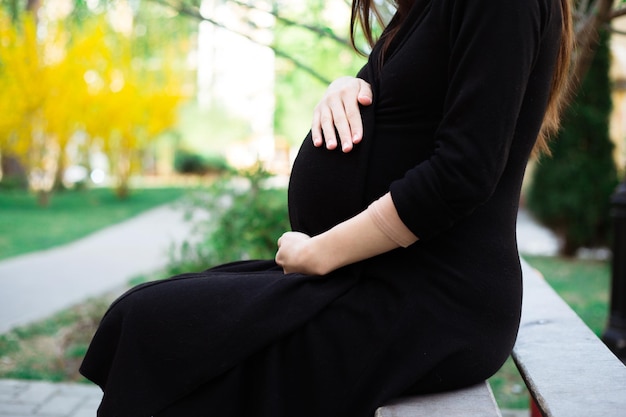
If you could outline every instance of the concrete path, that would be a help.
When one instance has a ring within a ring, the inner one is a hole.
[[[7,417],[95,417],[97,408],[102,397],[102,392],[98,387],[80,384],[65,384],[36,381],[0,380],[0,416]]]
[[[14,327],[43,318],[86,299],[123,286],[131,278],[140,274],[157,270],[165,266],[168,260],[168,249],[173,242],[180,242],[189,235],[191,225],[184,221],[182,209],[167,205],[150,210],[145,213],[61,247],[12,258],[0,262],[0,335]]]
[[[162,206],[75,242],[58,248],[17,257],[0,262],[0,334],[16,326],[25,324],[48,316],[55,312],[80,302],[89,297],[123,287],[132,276],[157,270],[164,266],[168,259],[168,249],[173,242],[180,242],[189,236],[191,225],[184,221],[182,212],[171,206]],[[0,417],[94,417],[102,394],[99,388],[91,385],[7,380],[0,380]],[[518,239],[521,253],[550,254],[557,252],[557,241],[549,232],[538,226],[525,212],[521,212],[518,222]],[[529,417],[528,410],[503,410],[503,417]]]
[[[521,210],[518,212],[517,229],[518,251],[523,255],[542,255],[551,256],[558,254],[559,242],[552,232],[536,222],[526,210]]]

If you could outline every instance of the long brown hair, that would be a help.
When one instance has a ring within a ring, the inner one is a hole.
[[[550,154],[548,139],[558,131],[561,112],[564,107],[567,94],[571,56],[574,45],[574,39],[570,0],[561,0],[562,19],[561,40],[544,119],[533,151],[534,156],[543,153]],[[373,34],[373,23],[371,17],[375,17],[376,23],[381,27],[385,26],[382,16],[373,0],[353,0],[352,4],[350,40],[354,49],[360,52],[356,44],[357,22],[371,48],[378,41]],[[386,51],[414,2],[420,0],[395,0],[394,4],[397,9],[396,17],[386,29],[381,38],[381,57],[384,57]]]
[[[357,22],[360,27],[370,48],[379,40],[374,37],[373,32],[374,25],[371,18],[374,17],[379,27],[385,28],[386,24],[381,13],[373,0],[353,0],[350,25],[351,28],[350,35],[351,44],[356,51],[363,54],[356,44],[356,38]],[[381,56],[384,56],[386,51],[408,13],[415,0],[394,0],[394,5],[396,8],[396,19],[390,23],[390,26],[386,28],[380,40],[383,42]]]
[[[533,152],[534,156],[544,153],[550,155],[549,141],[550,137],[558,132],[561,113],[566,104],[566,99],[569,95],[570,81],[569,83],[571,57],[574,46],[573,17],[572,17],[570,0],[561,0],[562,20],[561,40],[555,70],[552,81],[547,107],[542,126],[539,133]]]

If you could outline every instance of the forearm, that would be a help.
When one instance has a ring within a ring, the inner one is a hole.
[[[328,231],[312,238],[310,244],[311,256],[319,263],[318,268],[324,274],[341,267],[350,264],[390,251],[401,246],[406,247],[418,240],[403,224],[398,216],[389,193],[360,214],[339,224]]]

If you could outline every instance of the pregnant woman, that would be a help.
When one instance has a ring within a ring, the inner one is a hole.
[[[312,132],[303,142],[293,168],[289,189],[289,213],[293,230],[280,237],[276,260],[237,262],[138,286],[119,298],[106,313],[81,367],[82,373],[104,389],[99,417],[372,417],[376,408],[400,394],[433,392],[466,386],[489,378],[503,363],[514,345],[520,317],[522,290],[515,226],[522,178],[530,153],[546,149],[546,136],[558,126],[558,112],[571,49],[570,11],[566,0],[397,0],[397,12],[378,40],[372,40],[370,20],[376,6],[372,0],[353,0],[352,27],[359,23],[373,43],[369,60],[356,78],[343,78],[332,84],[315,111]]]

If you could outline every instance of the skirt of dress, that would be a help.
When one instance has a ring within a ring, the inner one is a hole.
[[[99,417],[209,417],[371,417],[378,406],[401,393],[435,391],[470,384],[488,377],[504,359],[488,355],[478,347],[490,344],[490,332],[431,311],[429,302],[421,302],[412,294],[394,285],[392,281],[372,277],[356,266],[339,270],[325,277],[286,274],[272,261],[249,261],[225,265],[205,272],[181,275],[167,280],[144,284],[129,291],[115,302],[105,316],[82,365],[81,373],[102,387],[105,394],[98,413]]]

